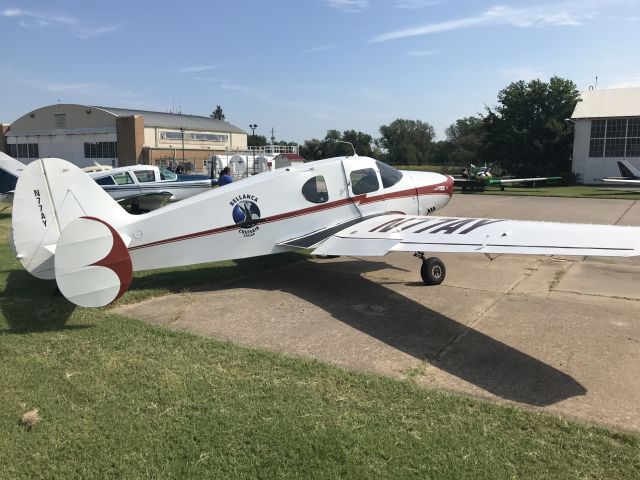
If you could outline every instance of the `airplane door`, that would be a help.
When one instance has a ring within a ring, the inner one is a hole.
[[[353,161],[343,162],[343,166],[348,187],[349,196],[363,218],[375,214],[386,212],[386,204],[384,192],[378,168],[373,161],[368,161],[363,159],[354,163]]]

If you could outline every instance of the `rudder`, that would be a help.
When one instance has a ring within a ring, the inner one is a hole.
[[[127,223],[130,216],[98,185],[85,173],[76,166],[62,159],[46,158],[37,160],[27,165],[18,179],[14,196],[12,219],[13,238],[18,258],[26,270],[38,278],[55,279],[54,256],[56,245],[61,233],[67,225],[79,217],[88,216],[100,218],[108,221],[110,225],[117,226]]]

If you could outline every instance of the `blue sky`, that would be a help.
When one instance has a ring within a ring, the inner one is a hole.
[[[640,53],[639,48],[640,0],[570,0],[558,2],[461,0],[342,0],[126,1],[0,1],[0,6],[0,122],[9,123],[35,108],[56,103],[75,103],[165,111],[181,109],[183,113],[208,116],[217,104],[222,105],[228,121],[248,131],[250,122],[259,124],[256,133],[269,137],[273,126],[277,140],[322,139],[328,129],[356,129],[379,137],[379,127],[399,117],[430,122],[441,139],[445,128],[459,118],[476,114],[497,102],[497,92],[515,80],[545,79],[555,74],[572,80],[583,90],[598,81],[598,88],[640,86]]]

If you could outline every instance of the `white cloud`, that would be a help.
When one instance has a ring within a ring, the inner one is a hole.
[[[326,44],[328,45],[323,45],[316,47],[310,48],[302,51],[303,54],[306,54],[318,52],[331,50],[335,49],[340,45],[336,44]]]
[[[1,16],[20,19],[20,25],[27,27],[46,27],[46,26],[58,24],[72,25],[76,23],[76,19],[63,15],[35,12],[18,8],[7,8],[0,12]]]
[[[359,13],[367,9],[370,5],[370,0],[326,0],[327,5],[333,8],[343,11],[353,13]]]
[[[199,65],[201,66],[197,66],[183,67],[178,70],[182,73],[197,73],[206,71],[213,70],[215,67],[211,65]]]
[[[94,28],[86,27],[86,22],[82,22],[75,18],[70,16],[58,14],[25,10],[18,8],[6,8],[0,12],[0,16],[18,19],[18,23],[21,27],[28,28],[64,27],[68,27],[74,36],[81,39],[89,39],[105,35],[121,28],[122,24]]]
[[[618,1],[595,0],[582,2],[576,1],[525,8],[517,8],[505,6],[494,6],[477,16],[415,26],[380,34],[370,39],[369,43],[379,43],[397,39],[450,31],[473,27],[486,26],[509,25],[516,27],[523,28],[554,26],[576,26],[581,24],[586,20],[595,18],[599,8]]]
[[[120,24],[116,25],[112,25],[93,29],[85,28],[78,29],[72,34],[76,37],[82,39],[86,39],[95,38],[101,36],[106,35],[121,28],[123,26]]]

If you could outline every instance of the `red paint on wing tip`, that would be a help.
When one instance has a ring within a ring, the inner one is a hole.
[[[451,198],[453,194],[454,180],[453,176],[449,175],[447,175],[447,180],[445,184],[447,188],[447,192],[450,198]]]

